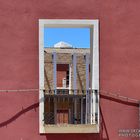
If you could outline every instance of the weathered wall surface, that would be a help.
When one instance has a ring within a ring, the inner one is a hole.
[[[138,0],[133,1],[129,0],[87,0],[40,0],[25,1],[21,0],[0,0],[0,76],[0,89],[15,89],[38,88],[39,75],[38,68],[39,70],[38,57],[38,19],[44,18],[45,19],[100,19],[100,88],[103,90],[117,93],[118,92],[122,95],[139,99],[140,97],[139,93],[140,89],[140,64],[139,66],[140,52],[140,27],[139,29],[140,21],[139,17],[140,9],[140,1]],[[38,92],[28,92],[24,93],[15,92],[11,93],[0,93],[0,138],[4,140],[61,140],[67,139],[68,140],[86,140],[100,139],[104,140],[111,139],[109,140],[136,139],[134,138],[124,138],[118,136],[118,129],[125,128],[138,128],[138,108],[126,102],[121,102],[117,100],[102,98],[101,101],[101,114],[104,119],[102,124],[104,131],[100,135],[94,134],[82,134],[42,135],[39,134],[38,109]]]

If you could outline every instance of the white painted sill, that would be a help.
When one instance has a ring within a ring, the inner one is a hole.
[[[91,124],[93,125],[89,124],[78,124],[80,125],[72,124],[61,124],[57,125],[44,125],[44,133],[99,133],[99,125],[97,124]]]

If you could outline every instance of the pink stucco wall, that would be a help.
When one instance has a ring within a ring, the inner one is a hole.
[[[133,0],[31,0],[24,1],[26,0],[0,0],[0,89],[16,89],[39,88],[39,76],[38,71],[39,67],[38,60],[38,19],[44,18],[45,19],[100,19],[100,86],[102,90],[118,93],[122,95],[135,98],[140,100],[140,66],[139,62],[140,56],[140,26],[139,28],[140,22],[139,16],[140,10],[140,0],[131,1]],[[138,128],[138,107],[134,105],[102,96],[101,101],[101,109],[104,122],[103,125],[104,130],[100,135],[94,134],[61,134],[41,135],[39,134],[38,109],[38,92],[32,92],[20,93],[14,92],[12,93],[0,93],[0,139],[7,140],[66,140],[108,140],[106,139],[115,140],[131,139],[135,140],[135,138],[126,138],[118,136],[118,129],[127,128]]]

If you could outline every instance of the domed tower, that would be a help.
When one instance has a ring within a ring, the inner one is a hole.
[[[62,41],[59,42],[54,45],[54,48],[66,49],[70,49],[74,47],[72,45]]]

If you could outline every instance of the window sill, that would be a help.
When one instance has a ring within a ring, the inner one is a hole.
[[[88,125],[84,124],[77,125],[73,124],[60,124],[58,125],[45,125],[44,128],[44,132],[42,133],[99,133],[99,125],[97,124],[91,124],[93,125],[87,124]]]

